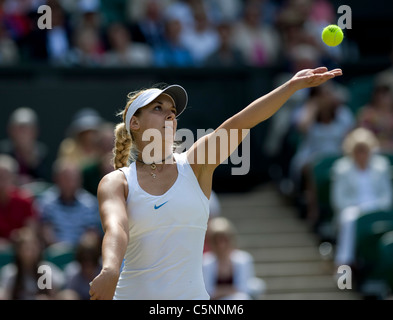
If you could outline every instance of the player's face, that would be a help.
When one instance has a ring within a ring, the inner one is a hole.
[[[165,134],[172,132],[171,136],[174,136],[177,128],[176,111],[175,105],[173,99],[169,95],[165,94],[161,94],[152,102],[146,106],[141,109],[141,113],[138,117],[140,129],[140,132],[144,132],[145,130],[153,128],[159,130],[162,134],[164,139]]]

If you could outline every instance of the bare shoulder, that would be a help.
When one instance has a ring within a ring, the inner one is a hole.
[[[120,194],[124,194],[125,198],[127,198],[128,192],[128,186],[127,181],[123,173],[119,170],[115,170],[105,175],[101,180],[98,187],[98,196],[105,194],[112,194],[116,193]]]
[[[97,196],[99,205],[99,209],[103,228],[105,232],[109,227],[119,225],[126,230],[128,225],[128,217],[126,207],[126,201],[128,194],[128,187],[126,179],[123,173],[119,169],[105,175],[101,180],[99,184]]]
[[[197,178],[199,178],[201,173],[206,171],[206,164],[208,163],[207,159],[208,145],[208,139],[212,136],[214,132],[212,132],[198,139],[187,151],[187,159]]]

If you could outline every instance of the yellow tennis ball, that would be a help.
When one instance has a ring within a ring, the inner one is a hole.
[[[342,29],[338,26],[333,24],[329,25],[323,29],[322,34],[322,39],[325,44],[332,47],[339,45],[343,40],[344,36]]]

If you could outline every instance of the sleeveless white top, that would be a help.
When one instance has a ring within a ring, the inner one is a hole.
[[[124,265],[115,292],[114,299],[138,300],[189,300],[193,299],[206,300],[210,299],[205,287],[202,269],[203,248],[209,213],[209,201],[202,191],[184,152],[180,154],[174,154],[177,165],[178,175],[177,179],[173,185],[165,194],[157,196],[149,194],[141,188],[138,182],[135,162],[129,166],[120,169],[125,175],[128,185],[127,209],[129,217],[129,240],[125,256]]]

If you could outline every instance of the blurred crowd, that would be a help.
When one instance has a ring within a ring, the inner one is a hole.
[[[125,67],[163,67],[242,66],[261,67],[283,62],[288,66],[272,80],[274,86],[281,84],[300,69],[332,64],[348,57],[356,59],[356,50],[342,46],[331,48],[321,44],[320,33],[325,25],[336,22],[336,11],[329,0],[95,0],[0,0],[0,65],[41,64],[52,66]],[[49,162],[49,150],[39,135],[41,125],[35,111],[28,107],[18,107],[8,118],[6,138],[0,141],[0,299],[88,299],[89,283],[100,271],[102,231],[96,197],[99,180],[114,168],[111,163],[114,138],[114,124],[106,120],[93,108],[83,108],[76,113],[59,143],[55,161]],[[349,89],[334,80],[319,87],[298,91],[270,121],[268,134],[263,149],[270,162],[269,174],[281,193],[289,197],[299,210],[299,214],[319,236],[322,242],[329,242],[333,248],[336,265],[348,264],[365,278],[364,261],[358,258],[356,228],[357,219],[366,213],[387,212],[392,216],[393,190],[393,72],[390,68],[373,76],[371,80],[372,90],[367,104],[349,108]],[[254,275],[252,255],[235,247],[235,226],[221,215],[219,201],[213,191],[204,256],[204,274],[208,291],[214,299],[254,299],[264,293],[265,283]],[[50,5],[53,29],[39,30],[37,7],[43,4]],[[42,275],[36,272],[42,263],[51,267],[51,287],[38,288],[37,283]],[[384,231],[379,236],[393,230],[393,218],[385,218]]]
[[[328,82],[320,86],[297,92],[279,112],[272,118],[271,131],[265,145],[266,153],[270,158],[269,177],[276,182],[278,190],[296,206],[300,217],[306,222],[319,239],[321,255],[332,260],[336,268],[343,265],[351,266],[357,288],[364,296],[384,298],[393,292],[393,134],[393,70],[391,66],[367,77],[369,90],[368,99],[364,104],[353,104],[356,98],[348,87],[335,81]],[[352,100],[352,108],[348,105]]]
[[[347,59],[354,60],[358,54],[356,47],[348,40],[341,47],[328,47],[322,43],[320,33],[326,25],[337,22],[336,9],[329,0],[68,0],[0,0],[0,65],[42,64],[54,66],[123,67],[192,67],[215,66],[252,66],[257,67],[274,65],[301,53],[306,57],[310,56],[326,64]],[[51,29],[40,29],[38,22],[45,12],[37,13],[38,7],[44,4],[51,8],[51,21],[42,21],[51,24]]]
[[[7,127],[7,138],[0,141],[0,266],[0,299],[88,299],[89,283],[100,271],[102,231],[96,195],[98,184],[103,175],[112,170],[111,161],[114,138],[114,125],[104,120],[95,109],[85,108],[76,113],[63,141],[59,145],[54,163],[48,162],[48,148],[39,138],[39,120],[34,110],[27,107],[19,107],[10,115]],[[37,281],[41,275],[37,270],[40,265],[49,266],[50,287],[38,288]]]

